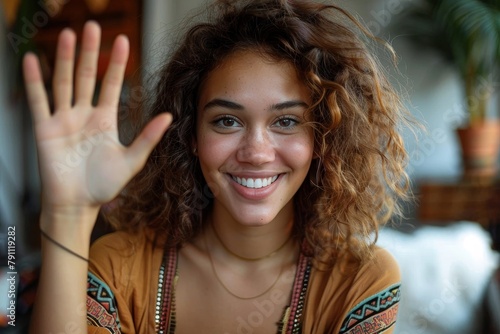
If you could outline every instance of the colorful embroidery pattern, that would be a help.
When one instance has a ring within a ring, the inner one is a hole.
[[[156,332],[159,334],[173,334],[175,331],[176,323],[175,300],[175,289],[176,285],[175,283],[178,277],[177,270],[177,249],[173,247],[165,251],[159,274],[158,291],[157,298],[155,319],[156,323]]]
[[[107,285],[93,274],[89,272],[87,282],[87,323],[93,326],[106,328],[111,333],[120,333],[120,324],[116,306],[116,301],[113,293]]]
[[[299,257],[298,265],[293,288],[290,306],[286,309],[287,316],[285,316],[283,321],[279,325],[278,333],[283,334],[300,334],[302,331],[302,318],[305,301],[311,270],[311,263],[310,259],[301,253]]]
[[[400,298],[400,284],[396,284],[366,299],[352,309],[344,321],[339,334],[373,334],[382,333],[395,324]]]

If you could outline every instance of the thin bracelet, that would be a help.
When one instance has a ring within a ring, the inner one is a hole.
[[[58,242],[45,233],[42,229],[40,229],[41,235],[45,237],[48,240],[62,249],[75,256],[87,262],[89,262],[89,259],[82,256],[68,248]]]

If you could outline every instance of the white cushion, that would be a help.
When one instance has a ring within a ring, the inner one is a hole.
[[[459,222],[445,227],[433,226],[423,226],[408,234],[386,227],[380,232],[378,244],[391,252],[399,263],[402,275],[402,295],[396,329],[396,334],[416,334],[420,333],[431,334],[474,334],[481,333],[483,329],[484,294],[493,271],[499,266],[499,255],[491,249],[491,239],[488,233],[478,224],[470,222]]]

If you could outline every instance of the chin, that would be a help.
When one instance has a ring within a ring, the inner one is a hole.
[[[267,225],[271,223],[277,218],[277,214],[272,213],[266,214],[250,214],[248,215],[244,214],[243,215],[241,211],[236,213],[234,217],[237,222],[242,225],[247,226],[257,226],[255,227]]]
[[[272,220],[261,218],[263,219],[257,220],[247,221],[239,222],[243,225],[251,227],[258,227],[267,225],[271,223],[272,221]]]

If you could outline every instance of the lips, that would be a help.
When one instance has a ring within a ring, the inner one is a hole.
[[[243,186],[247,188],[253,189],[257,189],[269,186],[270,185],[278,179],[279,175],[271,176],[273,177],[263,178],[242,178],[235,176],[231,175],[231,177],[234,181]]]

